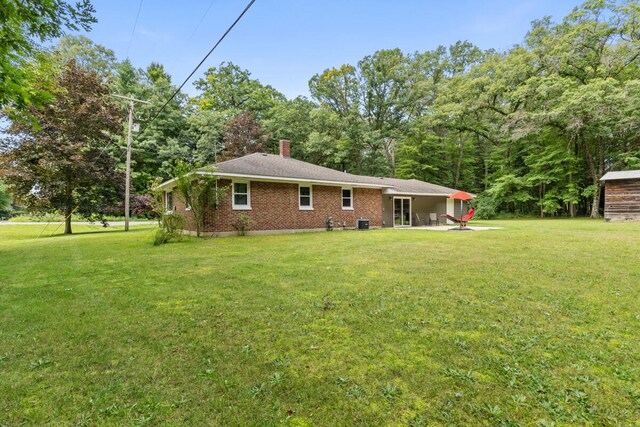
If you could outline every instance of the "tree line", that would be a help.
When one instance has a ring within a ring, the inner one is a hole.
[[[133,191],[143,194],[154,177],[172,177],[178,160],[204,165],[258,151],[276,152],[278,139],[292,139],[291,153],[294,158],[352,173],[418,179],[477,193],[477,214],[488,218],[499,214],[599,216],[602,188],[599,180],[606,171],[640,168],[640,3],[589,0],[556,23],[547,17],[533,22],[523,41],[506,51],[482,50],[466,40],[424,52],[405,53],[398,49],[380,50],[353,64],[336,65],[309,78],[310,97],[288,99],[274,88],[253,78],[249,71],[229,62],[208,69],[195,83],[196,96],[179,93],[153,122],[149,121],[177,88],[163,66],[157,63],[138,69],[127,60],[119,62],[111,50],[84,37],[64,36],[54,48],[33,55],[19,66],[35,95],[3,96],[3,114],[11,124],[1,142],[0,172],[8,191],[30,207],[68,210],[68,200],[84,201],[86,214],[103,210],[120,196],[122,184],[112,185],[105,195],[105,181],[121,182],[118,173],[123,167],[127,105],[107,95],[117,93],[147,100],[152,104],[136,106],[137,119],[146,130],[137,135],[133,149]],[[66,172],[59,166],[73,158],[69,150],[79,150],[83,161],[90,162],[95,181],[66,183],[72,170],[89,170],[79,162]],[[65,193],[47,196],[42,179],[55,181],[52,192]],[[49,96],[66,107],[53,112]],[[103,112],[99,118],[81,116],[94,110]],[[63,172],[51,178],[51,168]],[[44,151],[52,153],[44,162]]]

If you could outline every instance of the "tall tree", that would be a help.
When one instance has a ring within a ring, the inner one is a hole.
[[[265,130],[257,120],[254,113],[250,111],[244,111],[236,116],[228,122],[225,131],[223,143],[223,159],[231,159],[258,152],[268,152],[267,146],[268,136]]]
[[[203,92],[193,100],[202,111],[212,110],[224,113],[229,118],[234,116],[244,111],[252,111],[260,119],[267,118],[272,108],[278,103],[287,100],[282,94],[269,85],[264,85],[257,80],[251,78],[251,73],[232,63],[223,62],[219,66],[208,69],[203,77],[195,82],[196,88]]]
[[[145,69],[134,67],[128,59],[115,65],[115,72],[111,84],[113,91],[121,95],[129,96],[149,102],[151,104],[135,104],[135,119],[145,130],[140,134],[136,134],[132,150],[132,178],[133,190],[137,192],[144,191],[147,187],[149,182],[157,176],[168,178],[173,175],[173,168],[177,159],[188,160],[192,158],[195,144],[188,133],[189,127],[185,110],[187,99],[186,95],[180,92],[169,102],[153,122],[149,122],[176,90],[169,75],[161,64],[152,63]],[[127,141],[125,133],[118,138],[118,142],[113,147],[114,152],[118,157],[126,148]],[[121,108],[122,118],[127,117],[129,105],[127,101],[115,100]]]
[[[32,68],[26,66],[27,62],[32,59],[40,43],[60,36],[65,28],[76,30],[83,29],[88,31],[92,23],[97,22],[93,16],[95,10],[88,0],[80,0],[75,5],[59,0],[45,2],[32,0],[19,1],[13,0],[0,0],[0,109],[10,105],[19,110],[23,110],[33,102],[40,103],[47,99],[45,88],[32,85]]]
[[[310,133],[314,130],[312,114],[318,110],[317,104],[303,97],[298,97],[290,101],[281,102],[274,106],[270,119],[264,122],[264,126],[269,132],[273,142],[285,139],[293,141],[291,148],[291,156],[298,159],[305,160],[305,155],[302,144],[309,139]]]
[[[59,41],[54,49],[57,53],[55,57],[65,63],[73,58],[79,66],[94,71],[106,80],[108,78],[112,76],[115,70],[116,58],[113,50],[107,48],[99,44],[94,43],[91,39],[85,36],[69,35],[64,35]]]
[[[386,159],[391,176],[395,176],[395,149],[398,138],[402,133],[408,117],[408,93],[407,86],[408,82],[407,67],[408,60],[399,49],[377,51],[374,55],[363,58],[358,65],[360,71],[362,92],[362,115],[374,137],[366,139],[371,153],[377,153],[380,149]]]
[[[115,171],[113,159],[104,150],[112,140],[114,134],[121,132],[121,117],[118,109],[108,96],[110,92],[96,73],[81,68],[72,60],[66,64],[60,75],[53,77],[56,88],[53,101],[42,108],[30,107],[28,113],[36,119],[39,126],[35,128],[20,120],[13,121],[7,131],[8,136],[1,140],[0,173],[12,194],[31,211],[49,212],[56,211],[66,215],[65,234],[71,234],[71,215],[74,211],[86,218],[105,211],[120,197],[118,183],[123,181]]]
[[[377,175],[393,175],[395,166],[395,145],[406,121],[408,103],[406,58],[399,49],[379,51],[362,59],[356,67],[344,64],[339,68],[328,69],[310,79],[309,86],[312,97],[324,107],[339,117],[342,131],[339,139],[334,142],[341,145],[344,153],[348,155],[349,171]]]
[[[336,113],[344,118],[355,111],[359,110],[360,90],[359,81],[356,68],[350,65],[345,64],[338,68],[326,69],[323,73],[314,75],[309,81],[309,87],[311,95],[315,99],[324,107]]]
[[[538,109],[526,109],[519,122],[530,132],[538,132],[541,127],[555,127],[562,130],[566,139],[572,142],[584,158],[591,183],[592,202],[590,212],[592,218],[599,217],[600,197],[602,189],[601,177],[609,170],[625,167],[630,154],[635,154],[640,148],[637,113],[639,106],[638,87],[640,48],[640,32],[637,25],[640,20],[640,6],[637,2],[619,3],[601,0],[590,0],[575,9],[559,24],[553,24],[549,19],[537,20],[527,38],[528,47],[539,57],[542,69],[539,77],[529,79],[525,86],[532,104],[545,107]]]

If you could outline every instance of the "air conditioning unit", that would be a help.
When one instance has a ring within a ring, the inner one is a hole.
[[[370,220],[361,218],[357,220],[357,229],[360,230],[368,230],[369,228],[369,221]]]

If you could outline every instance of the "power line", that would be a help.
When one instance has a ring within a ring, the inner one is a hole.
[[[197,25],[195,26],[193,31],[187,40],[185,44],[189,43],[196,33],[198,29],[203,22],[208,13],[215,2],[217,0],[211,0],[211,1],[208,6]]]
[[[256,0],[251,0],[240,14],[211,49],[198,64],[194,69],[172,95],[163,105],[147,124],[143,127],[136,137],[136,141],[149,126],[175,97],[189,80],[221,43],[242,18],[251,7],[252,7]],[[133,36],[142,4],[144,0],[141,0],[136,17],[136,19],[129,44],[130,47]],[[102,150],[99,154],[98,158],[101,157],[111,143],[110,141]],[[77,205],[74,211],[78,209],[80,205]],[[49,224],[45,225],[46,230]],[[128,48],[127,50],[127,57],[128,55]]]
[[[138,21],[142,5],[144,0],[140,0],[139,6],[137,12],[130,38],[127,49],[126,53],[126,57],[128,58],[130,49],[135,31]]]
[[[159,115],[181,90],[184,86],[219,45],[242,18],[255,2],[257,0],[251,0],[242,12],[225,32],[211,49],[188,76],[172,95],[163,105],[158,111],[151,119],[141,130],[137,135],[136,139],[142,134]]]
[[[133,124],[134,106],[135,102],[150,104],[150,102],[136,99],[132,97],[128,97],[120,95],[114,94],[112,96],[127,100],[129,101],[128,131],[127,146],[126,172],[125,185],[125,200],[124,204],[125,214],[125,231],[129,231],[130,203],[131,160],[131,149]]]

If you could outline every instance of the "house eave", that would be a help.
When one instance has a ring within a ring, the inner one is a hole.
[[[382,189],[393,188],[392,186],[384,184],[375,184],[340,181],[322,180],[302,178],[283,177],[256,175],[217,172],[196,171],[189,174],[206,175],[214,175],[220,178],[231,178],[268,182],[295,183],[307,183],[320,185],[339,186],[358,188],[378,188]],[[157,186],[155,190],[165,190],[172,187],[176,180],[175,178],[164,182]]]
[[[428,193],[406,192],[398,192],[392,189],[390,190],[384,190],[383,193],[384,195],[395,196],[420,196],[441,197],[449,197],[449,196],[454,193]]]

